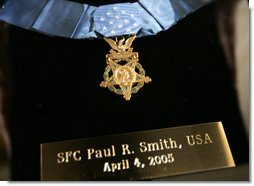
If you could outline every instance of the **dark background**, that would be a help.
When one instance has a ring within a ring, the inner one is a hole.
[[[48,36],[14,27],[9,28],[9,58],[6,72],[8,85],[9,104],[8,109],[8,126],[11,140],[12,154],[11,164],[13,180],[40,180],[40,143],[90,137],[177,126],[217,121],[222,121],[235,160],[237,165],[248,162],[248,142],[246,138],[238,105],[232,72],[219,39],[219,35],[217,27],[216,10],[217,5],[214,3],[199,10],[181,21],[169,30],[153,36],[136,39],[134,43],[134,49],[139,52],[140,62],[153,81],[145,86],[127,102],[123,98],[99,86],[106,65],[105,56],[109,49],[108,43],[98,39],[88,40],[72,40]],[[104,1],[102,3],[111,3],[116,1]],[[92,4],[96,3],[91,1],[83,1]]]

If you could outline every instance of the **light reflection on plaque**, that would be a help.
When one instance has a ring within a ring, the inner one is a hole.
[[[200,124],[178,127],[168,128],[138,132],[94,138],[81,139],[41,144],[41,180],[73,180],[143,180],[176,175],[195,172],[211,170],[229,167],[234,167],[235,165],[221,121],[212,123]]]

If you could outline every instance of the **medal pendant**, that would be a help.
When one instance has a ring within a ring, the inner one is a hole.
[[[128,101],[131,97],[131,93],[138,93],[139,89],[143,87],[144,83],[148,83],[152,79],[145,75],[145,71],[139,62],[138,52],[133,52],[133,48],[131,48],[132,43],[136,37],[135,35],[127,39],[123,38],[119,40],[116,37],[116,41],[108,38],[104,38],[105,40],[112,48],[106,56],[106,61],[107,65],[105,69],[104,76],[103,74],[104,81],[101,82],[100,86],[106,88],[107,86],[109,90],[114,92],[119,95],[123,95],[123,98]]]

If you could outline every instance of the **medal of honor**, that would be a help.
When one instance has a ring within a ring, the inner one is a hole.
[[[122,95],[125,100],[130,100],[132,93],[136,93],[144,84],[150,82],[152,79],[145,75],[145,71],[139,62],[139,57],[137,52],[133,52],[133,48],[131,46],[136,36],[135,35],[125,40],[125,38],[119,39],[121,40],[116,39],[116,41],[108,38],[104,38],[105,40],[112,48],[106,56],[106,61],[107,65],[105,69],[104,76],[103,74],[104,81],[101,82],[100,86],[107,88],[117,94]]]
[[[8,23],[24,28],[50,35],[76,39],[103,38],[112,48],[106,56],[106,66],[100,86],[108,89],[119,95],[123,95],[124,100],[130,100],[132,94],[136,92],[152,79],[145,75],[145,71],[139,62],[139,57],[138,52],[134,52],[131,46],[136,37],[143,37],[155,35],[159,32],[167,30],[180,20],[213,0],[179,0],[175,1],[163,0],[154,1],[142,0],[132,3],[120,3],[103,5],[98,7],[87,4],[76,3],[66,0],[57,0],[53,1],[41,0],[5,0],[0,6],[0,19]],[[117,38],[114,40],[109,38]]]

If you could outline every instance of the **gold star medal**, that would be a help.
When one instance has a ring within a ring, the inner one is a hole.
[[[138,93],[139,89],[143,87],[144,83],[148,83],[152,79],[145,75],[145,71],[139,62],[138,52],[133,52],[133,48],[131,47],[132,43],[136,37],[135,35],[127,39],[123,38],[119,40],[117,37],[115,41],[108,38],[104,38],[105,40],[112,48],[106,56],[106,61],[107,65],[105,69],[104,76],[103,74],[104,81],[101,82],[100,86],[106,88],[107,86],[109,90],[114,92],[119,95],[123,95],[123,98],[128,101],[131,97],[131,93]]]

